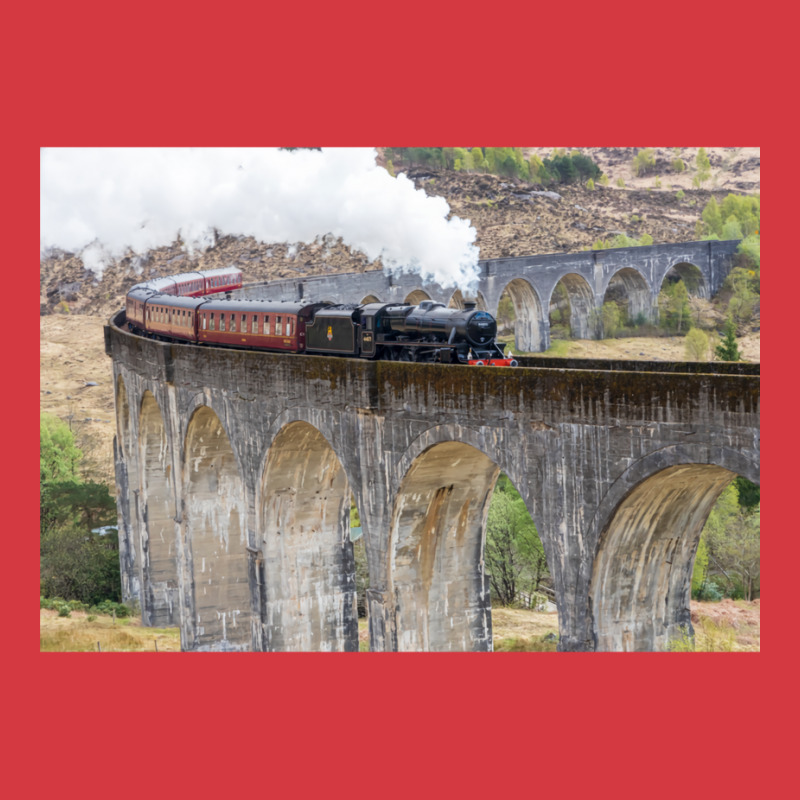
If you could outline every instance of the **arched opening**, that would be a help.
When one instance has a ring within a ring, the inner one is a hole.
[[[701,270],[693,264],[679,263],[672,266],[666,273],[662,281],[657,303],[657,310],[660,326],[668,331],[676,333],[685,333],[690,328],[693,315],[699,320],[709,301],[709,291]]]
[[[662,290],[665,284],[682,280],[689,294],[707,299],[709,296],[707,284],[700,268],[693,264],[686,262],[680,262],[673,265],[666,273],[662,281]]]
[[[432,299],[426,292],[421,289],[416,289],[407,295],[404,301],[405,304],[413,305],[417,305],[423,301]]]
[[[285,426],[274,439],[268,454],[262,481],[260,510],[266,603],[263,611],[266,649],[276,651],[358,651],[358,626],[354,554],[350,533],[350,491],[346,475],[336,454],[326,439],[316,428],[305,422],[294,422]]]
[[[544,349],[542,338],[542,322],[544,318],[542,306],[534,289],[526,280],[518,278],[511,281],[502,292],[497,310],[498,339],[505,343],[513,342],[517,353],[539,352]]]
[[[382,302],[378,297],[373,294],[368,294],[360,300],[360,304],[363,305],[371,303],[380,303]]]
[[[604,295],[601,321],[604,337],[613,337],[620,328],[630,329],[639,327],[650,321],[652,313],[649,287],[644,277],[638,270],[631,268],[624,268],[615,273],[610,279]]]
[[[450,308],[463,309],[467,300],[475,303],[475,307],[480,310],[487,310],[485,299],[481,293],[469,294],[465,297],[460,290],[456,290],[453,294],[448,302],[448,307]]]
[[[390,578],[396,603],[396,636],[398,651],[488,651],[492,645],[490,595],[483,559],[484,531],[490,496],[499,471],[498,466],[482,452],[468,444],[451,441],[432,446],[415,459],[403,480],[393,508],[390,551]]]
[[[596,334],[596,321],[594,317],[594,297],[591,287],[581,275],[571,273],[562,277],[556,285],[551,295],[549,307],[550,334],[552,339],[587,339],[594,338]]]
[[[697,575],[695,560],[704,526],[722,493],[737,476],[727,469],[709,464],[684,464],[663,469],[638,484],[621,502],[601,535],[594,567],[590,592],[596,649],[604,651],[648,651],[669,649],[671,644],[693,634],[690,602],[694,581],[707,580],[707,572]],[[743,531],[752,558],[754,517],[745,522],[751,529]],[[759,560],[759,541],[755,540],[755,560]],[[754,589],[751,578],[748,589]]]
[[[146,390],[142,400],[139,427],[139,435],[141,480],[140,515],[141,554],[143,578],[142,597],[142,615],[148,625],[156,627],[179,626],[178,568],[175,496],[172,475],[171,452],[160,408],[153,394]]]
[[[243,485],[231,443],[217,415],[209,407],[201,406],[193,414],[187,430],[185,446],[184,486],[186,491],[184,519],[186,539],[190,547],[193,589],[193,635],[188,649],[211,650],[248,650],[251,645],[250,610],[251,606],[247,557],[246,508]]]

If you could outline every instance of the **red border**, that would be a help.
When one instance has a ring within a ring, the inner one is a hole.
[[[7,126],[12,136],[4,208],[12,254],[5,273],[22,264],[24,292],[10,319],[25,339],[6,354],[6,462],[18,524],[6,525],[6,581],[8,637],[11,769],[31,752],[36,793],[71,787],[126,796],[144,791],[289,791],[300,796],[340,791],[388,796],[558,791],[561,797],[601,789],[623,796],[719,793],[731,789],[743,797],[780,775],[789,744],[769,722],[772,709],[785,707],[787,651],[795,637],[789,619],[788,568],[797,536],[777,520],[795,470],[792,449],[771,446],[795,428],[794,417],[781,415],[775,392],[768,395],[766,536],[768,605],[765,651],[751,656],[557,654],[316,656],[312,655],[97,656],[39,654],[33,617],[36,587],[35,510],[36,352],[32,333],[36,292],[29,267],[38,201],[34,187],[39,146],[166,145],[409,145],[470,143],[632,146],[643,144],[764,145],[790,127],[769,96],[773,67],[783,52],[781,27],[692,6],[664,8],[651,20],[639,9],[604,8],[594,16],[566,8],[550,12],[528,6],[437,9],[414,4],[383,12],[372,5],[281,10],[272,5],[255,18],[248,10],[216,6],[213,13],[152,4],[114,7],[99,3],[25,12],[9,28],[15,41],[6,52],[6,76],[24,74],[9,89]],[[793,341],[775,289],[778,258],[771,258],[766,282],[767,370],[791,369],[794,352],[779,365],[780,342]],[[780,217],[780,186],[772,174],[769,217]],[[782,227],[770,222],[773,253]]]

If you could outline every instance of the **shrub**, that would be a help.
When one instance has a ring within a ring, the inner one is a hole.
[[[62,603],[57,606],[58,616],[61,617],[70,617],[71,613],[70,606],[66,603]]]
[[[623,177],[619,177],[616,182],[618,187],[620,188],[624,188],[625,187],[625,183]]]
[[[672,161],[672,168],[674,172],[679,173],[683,172],[686,168],[685,162],[681,158],[677,158]]]
[[[685,195],[685,194],[683,190],[679,190],[676,194],[676,199],[680,201],[684,199]]]

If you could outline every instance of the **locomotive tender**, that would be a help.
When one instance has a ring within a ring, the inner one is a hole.
[[[161,278],[131,287],[126,299],[127,328],[136,333],[163,340],[284,352],[423,362],[457,363],[479,365],[517,366],[516,360],[504,357],[503,348],[496,343],[496,321],[488,312],[476,309],[474,303],[467,303],[464,309],[447,308],[441,302],[425,301],[416,306],[396,303],[370,303],[361,305],[238,299],[213,297],[242,287],[242,273],[231,268]]]

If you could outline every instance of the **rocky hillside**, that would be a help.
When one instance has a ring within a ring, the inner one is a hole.
[[[590,247],[598,238],[611,238],[620,232],[637,239],[647,232],[656,243],[695,240],[695,223],[712,193],[720,199],[730,192],[753,193],[760,190],[760,154],[758,148],[708,148],[713,173],[703,189],[691,188],[696,148],[683,148],[680,155],[690,168],[680,174],[671,171],[674,148],[656,149],[656,170],[661,177],[661,188],[654,188],[656,173],[636,178],[631,170],[635,148],[582,149],[595,159],[609,177],[609,184],[590,190],[583,186],[558,186],[546,191],[541,187],[491,175],[442,172],[413,168],[404,170],[420,189],[446,198],[453,214],[470,220],[477,231],[481,258],[578,251]],[[105,318],[124,305],[124,294],[132,284],[153,277],[188,271],[234,265],[241,267],[248,282],[330,272],[357,271],[381,268],[329,236],[315,244],[293,246],[287,243],[260,243],[251,238],[219,233],[215,245],[204,253],[188,254],[179,241],[141,256],[127,257],[107,268],[100,279],[84,267],[79,255],[58,252],[40,262],[40,306],[42,315],[54,313],[94,314]],[[523,148],[528,153],[547,157],[552,148]],[[679,201],[676,190],[683,189],[685,196]],[[616,186],[619,177],[626,187]]]

